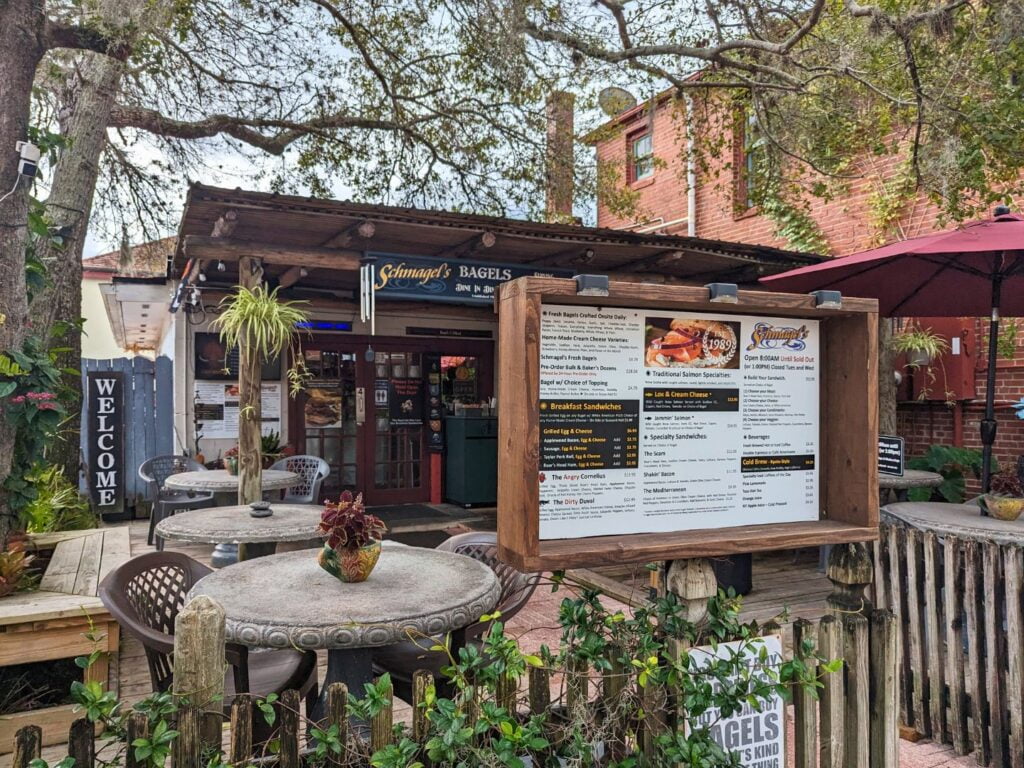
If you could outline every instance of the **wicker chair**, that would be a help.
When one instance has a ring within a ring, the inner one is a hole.
[[[139,640],[145,651],[154,693],[171,690],[173,679],[174,624],[176,617],[185,603],[187,593],[199,580],[211,572],[210,568],[182,553],[168,551],[147,553],[131,559],[108,574],[101,583],[98,591],[101,601],[125,632]],[[311,711],[317,695],[317,658],[315,652],[291,650],[249,652],[244,646],[229,644],[226,649],[226,660],[230,667],[225,680],[224,710],[228,712],[236,692],[243,692],[262,697],[294,688],[306,697],[307,712]]]
[[[501,585],[501,592],[496,609],[500,611],[502,621],[506,621],[514,616],[525,606],[536,587],[541,574],[525,574],[498,560],[496,533],[481,531],[456,535],[439,544],[437,549],[471,557],[488,565],[495,573]],[[373,649],[374,674],[390,673],[396,696],[411,703],[413,674],[420,669],[429,670],[434,675],[439,696],[451,696],[450,686],[441,673],[441,668],[449,663],[444,653],[423,650],[431,644],[422,640],[418,643],[410,641]],[[465,628],[462,633],[467,643],[479,643],[488,623],[478,621]],[[459,642],[458,637],[453,637],[455,644]]]
[[[319,500],[320,490],[324,479],[330,474],[330,467],[324,459],[309,455],[298,455],[281,459],[274,463],[269,469],[294,472],[302,477],[302,483],[286,490],[283,495],[282,500],[289,503],[308,504],[316,504]]]
[[[153,546],[155,537],[157,550],[163,550],[163,540],[155,536],[156,525],[162,520],[183,509],[201,509],[215,505],[213,493],[201,492],[176,491],[163,488],[166,479],[172,475],[188,471],[201,471],[207,469],[192,458],[182,455],[161,455],[145,460],[139,468],[139,476],[149,484],[151,509],[147,543]]]

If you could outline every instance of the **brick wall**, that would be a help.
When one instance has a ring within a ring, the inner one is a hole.
[[[620,215],[599,193],[597,226],[625,228],[675,221],[658,230],[668,234],[687,234],[686,142],[683,104],[665,99],[652,115],[640,109],[621,117],[621,131],[594,144],[600,168],[616,170],[621,183],[626,183],[625,165],[629,138],[651,127],[654,153],[658,161],[653,178],[627,186],[637,197],[638,213],[634,216]],[[871,200],[898,169],[902,160],[897,157],[867,159],[858,169],[860,177],[849,182],[843,194],[830,201],[812,199],[810,212],[828,241],[832,257],[871,248],[884,242],[919,236],[940,229],[937,208],[921,196],[908,203],[892,232],[879,233],[871,222]],[[754,210],[738,213],[734,205],[735,183],[734,168],[742,156],[734,142],[733,130],[728,129],[717,158],[704,158],[707,167],[698,174],[696,198],[696,233],[698,237],[787,247],[787,242],[774,236],[774,223]],[[1008,404],[1024,397],[1024,347],[1018,345],[1014,360],[1000,360],[997,393],[999,428],[995,452],[1002,463],[1013,462],[1024,453],[1024,421],[1016,419]],[[943,403],[900,403],[898,421],[899,433],[906,438],[908,455],[919,454],[932,443],[953,444],[955,410]],[[980,351],[977,368],[979,401],[965,401],[963,409],[963,445],[980,449],[979,422],[983,413],[985,350]],[[979,345],[987,336],[987,319],[977,319]]]

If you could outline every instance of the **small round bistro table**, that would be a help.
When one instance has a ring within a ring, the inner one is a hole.
[[[361,696],[364,684],[372,681],[371,649],[418,638],[432,645],[430,638],[466,627],[495,606],[500,596],[500,584],[489,566],[466,556],[385,541],[378,564],[366,582],[350,584],[339,581],[319,567],[314,550],[298,550],[246,561],[208,575],[195,585],[188,596],[206,595],[218,602],[226,613],[226,640],[255,648],[328,650],[328,666],[313,719],[322,718],[329,684],[343,681],[352,695]]]
[[[303,541],[319,538],[318,528],[322,510],[319,506],[280,503],[270,505],[269,516],[254,516],[251,506],[228,506],[186,511],[164,519],[155,528],[160,538],[193,543],[238,545],[238,561],[274,554],[277,543]]]
[[[927,471],[907,469],[902,476],[879,473],[879,489],[894,491],[899,501],[906,501],[909,490],[915,488],[934,488],[942,484],[944,477],[937,473]]]
[[[164,486],[172,490],[189,491],[209,491],[214,493],[216,507],[232,506],[237,504],[239,477],[231,474],[226,470],[206,470],[185,472],[172,475],[165,480]],[[299,474],[286,471],[264,469],[262,473],[262,488],[264,492],[289,488],[302,483]],[[236,544],[228,543],[217,543],[211,557],[211,564],[215,569],[238,562],[238,548]]]

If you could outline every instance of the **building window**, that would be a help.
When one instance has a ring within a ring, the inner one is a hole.
[[[630,182],[642,181],[653,176],[654,170],[652,134],[647,132],[629,137],[628,143],[629,151],[629,178]]]
[[[745,111],[736,118],[734,134],[734,196],[735,206],[738,213],[746,212],[754,206],[755,190],[759,145],[756,116],[751,112]]]

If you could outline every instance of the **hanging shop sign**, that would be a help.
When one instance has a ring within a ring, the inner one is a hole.
[[[499,460],[499,547],[504,557],[527,570],[714,555],[877,538],[877,392],[875,385],[875,302],[845,299],[841,309],[817,309],[813,297],[741,292],[737,304],[710,303],[706,288],[614,284],[607,298],[577,297],[575,281],[529,278],[502,289],[499,304],[500,445],[505,453]]]
[[[523,265],[470,261],[459,259],[446,260],[423,256],[401,256],[376,253],[367,255],[374,259],[374,292],[383,298],[433,301],[453,303],[492,304],[498,286],[505,282],[524,276],[572,276],[572,270],[535,268]]]
[[[124,376],[122,372],[88,371],[87,376],[87,410],[89,443],[88,448],[89,486],[93,503],[100,513],[116,513],[122,510],[125,486],[124,465]]]
[[[905,443],[903,437],[886,435],[879,435],[878,444],[878,468],[880,473],[898,476],[903,476],[904,470]]]

